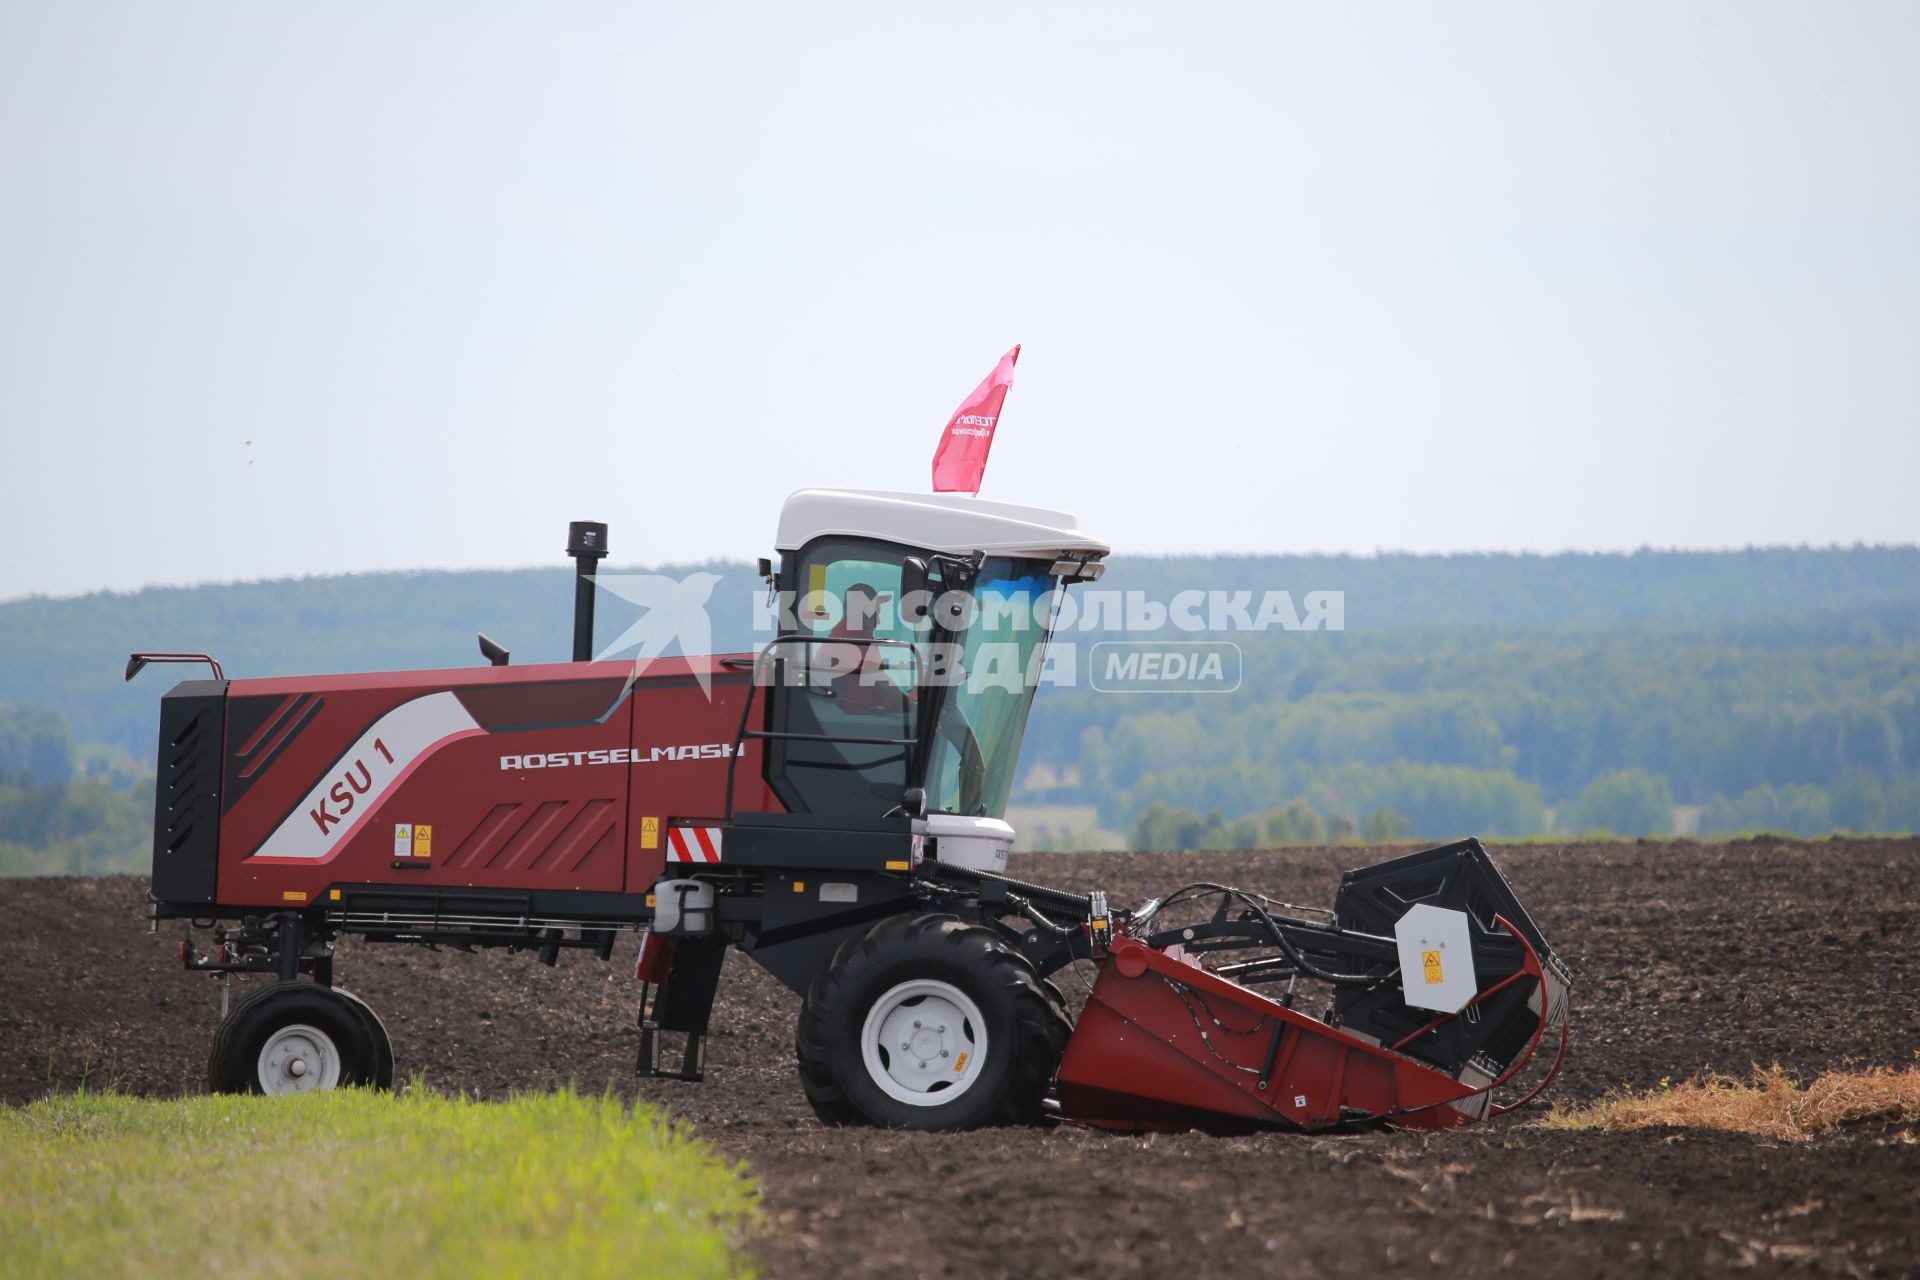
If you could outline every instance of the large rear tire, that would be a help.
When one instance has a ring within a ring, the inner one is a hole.
[[[358,998],[309,983],[278,983],[242,1001],[217,1030],[209,1061],[209,1086],[216,1093],[290,1094],[353,1086],[388,1088],[392,1081],[391,1047],[378,1020]]]
[[[796,1043],[801,1080],[810,1104],[822,1122],[928,1130],[951,1130],[1037,1122],[1071,1026],[1058,992],[1036,975],[1031,965],[992,929],[947,915],[895,916],[842,946],[811,986],[799,1016]]]

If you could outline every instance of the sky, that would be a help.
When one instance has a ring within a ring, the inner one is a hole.
[[[0,3],[0,597],[378,569],[560,564],[569,519],[607,520],[615,563],[660,564],[767,554],[784,494],[811,485],[922,490],[944,420],[1008,347],[1025,344],[981,496],[1072,510],[1120,552],[1608,549],[1920,541],[1920,75],[1920,4],[1102,4],[32,3]]]

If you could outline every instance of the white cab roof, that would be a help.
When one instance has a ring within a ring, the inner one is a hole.
[[[1045,557],[1070,552],[1105,556],[1111,547],[1083,532],[1076,516],[1064,512],[980,499],[958,494],[825,489],[802,489],[789,496],[782,510],[775,545],[779,551],[795,550],[816,537],[831,535],[868,537],[941,552],[964,554],[978,550],[998,555]]]

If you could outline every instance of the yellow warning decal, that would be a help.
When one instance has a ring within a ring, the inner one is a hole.
[[[1424,980],[1427,985],[1437,985],[1443,983],[1441,953],[1437,950],[1427,950],[1423,953]]]
[[[431,838],[432,826],[425,824],[413,824],[412,843],[413,856],[421,858],[427,858],[431,856]]]
[[[963,1072],[970,1055],[968,1051],[962,1051],[957,1059],[954,1070],[956,1074]]]
[[[309,895],[304,891],[283,891],[283,900],[291,902],[305,902]]]
[[[660,839],[660,819],[656,817],[643,817],[641,824],[641,848],[646,849],[654,849],[659,847]]]
[[[890,871],[906,871],[911,870],[911,865],[910,861],[904,860],[888,860],[885,864],[885,870]]]
[[[652,894],[647,894],[645,901],[645,905],[650,909],[656,907],[656,896]]]
[[[795,880],[792,885],[794,893],[804,893],[806,889],[806,882],[802,880]]]
[[[330,900],[337,901],[341,899],[342,895],[340,890],[336,888],[329,891],[329,896]]]

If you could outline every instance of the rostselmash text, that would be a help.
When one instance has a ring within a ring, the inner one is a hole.
[[[500,756],[500,767],[504,770],[525,770],[588,766],[634,765],[695,759],[727,759],[736,753],[736,745],[731,743],[708,743],[646,748],[617,748]]]

